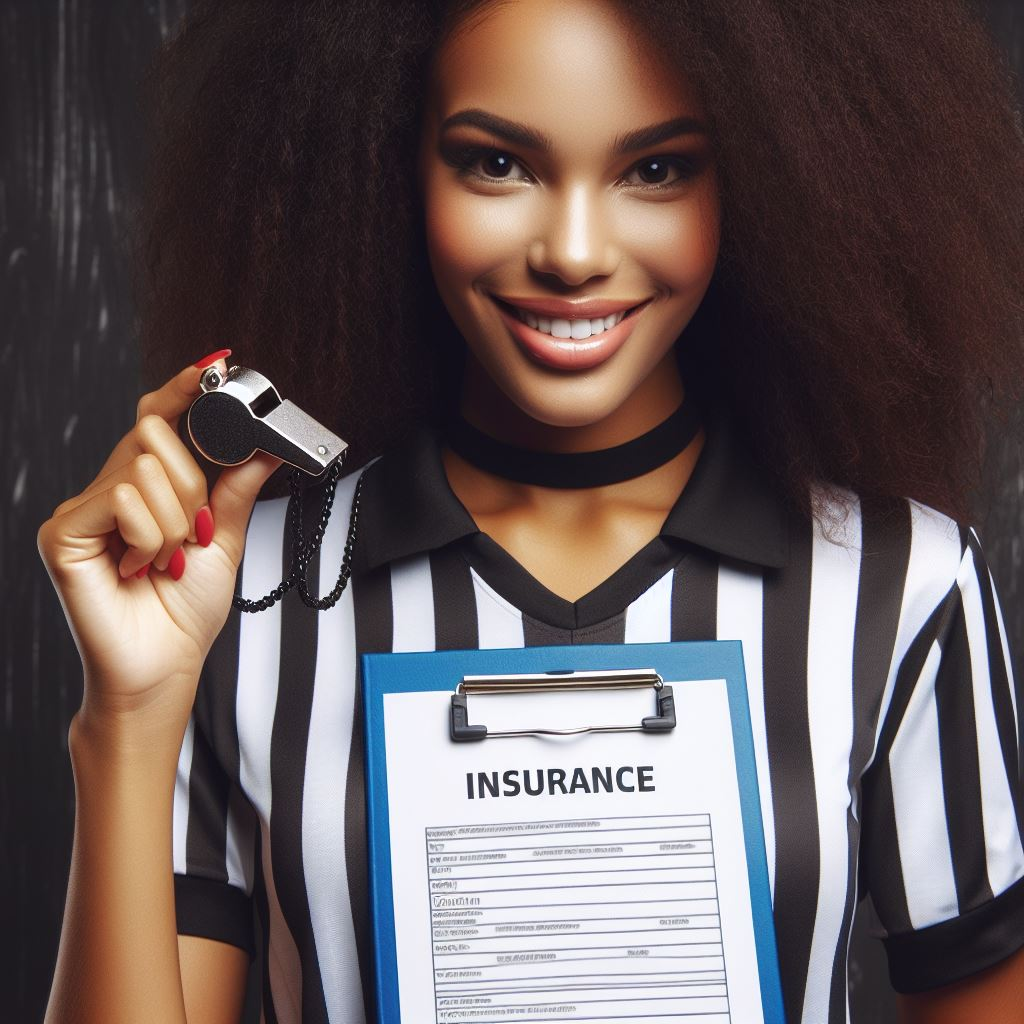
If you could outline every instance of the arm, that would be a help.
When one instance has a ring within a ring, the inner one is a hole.
[[[177,422],[200,392],[199,378],[207,358],[173,376],[163,387],[140,397],[135,424],[117,445],[94,480],[82,492],[62,502],[37,533],[38,549],[59,597],[83,662],[85,684],[81,709],[72,720],[68,738],[77,796],[75,830],[64,921],[46,1017],[47,1024],[137,1024],[185,1024],[195,984],[191,959],[184,984],[180,967],[173,857],[174,793],[179,753],[207,653],[223,627],[245,544],[247,524],[260,488],[282,461],[259,453],[242,465],[225,469],[210,492],[204,474],[176,433]],[[237,1011],[220,1019],[237,1021]]]
[[[1024,1024],[1024,948],[1005,960],[962,981],[927,992],[898,996],[898,1002],[902,1024],[962,1024],[975,1021],[991,1024]]]
[[[178,951],[186,1012],[188,1024],[238,1024],[243,1010],[249,962],[248,954],[240,947],[201,937],[178,935]]]
[[[162,721],[149,727],[143,723],[91,718],[79,711],[72,721],[69,742],[77,794],[75,833],[63,927],[54,978],[45,1020],[47,1024],[130,1024],[142,1020],[165,1024],[237,1024],[241,1013],[247,957],[244,951],[208,940],[177,938],[172,863],[172,800],[178,748],[166,738],[172,733]],[[187,955],[179,961],[179,943]]]
[[[918,610],[898,647],[906,652],[891,671],[892,698],[879,731],[878,754],[863,780],[865,835],[862,875],[879,911],[893,987],[900,993],[901,1018],[909,1024],[1024,1022],[1024,849],[1021,825],[1024,820],[1024,790],[1021,785],[1016,688],[994,585],[975,532],[960,528],[955,534],[937,514],[918,510],[913,518],[914,540],[906,583]]]
[[[75,834],[60,946],[45,1024],[136,1021],[146,1019],[169,1024],[187,1024],[178,960],[171,858],[172,795],[177,753],[167,741],[167,728],[89,716],[81,711],[71,721],[69,745],[76,786]]]

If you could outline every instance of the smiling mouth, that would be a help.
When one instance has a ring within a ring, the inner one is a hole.
[[[507,313],[536,330],[557,339],[585,340],[602,334],[616,326],[622,321],[635,315],[651,301],[650,299],[617,313],[604,317],[588,318],[584,317],[572,318],[541,316],[515,306],[498,298],[492,294],[490,298]]]

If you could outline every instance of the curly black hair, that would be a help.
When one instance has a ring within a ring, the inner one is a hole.
[[[963,0],[716,0],[633,0],[622,5],[648,38],[691,76],[709,113],[721,191],[722,229],[719,262],[703,303],[676,343],[687,387],[730,408],[767,470],[796,508],[813,512],[810,483],[827,482],[865,495],[913,497],[963,520],[980,473],[986,424],[1020,398],[1024,377],[1024,173],[1024,139],[1011,71],[974,9]],[[361,465],[423,421],[440,422],[456,403],[463,344],[437,293],[427,261],[415,175],[415,156],[430,56],[453,27],[495,0],[261,0],[199,0],[157,56],[147,82],[150,159],[139,225],[138,281],[144,380],[152,388],[207,351],[225,345],[352,444],[354,464]]]

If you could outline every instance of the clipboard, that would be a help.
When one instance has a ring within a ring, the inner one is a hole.
[[[373,916],[378,1022],[616,1021],[681,1018],[691,1021],[785,1024],[741,644],[735,640],[363,654],[362,659],[371,906]]]

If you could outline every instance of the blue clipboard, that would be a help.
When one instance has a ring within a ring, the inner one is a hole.
[[[388,694],[453,691],[464,676],[626,669],[650,665],[679,692],[687,680],[725,679],[726,684],[749,880],[750,899],[764,1019],[767,1024],[785,1024],[753,744],[741,641],[561,645],[515,648],[362,654],[361,671],[364,714],[371,912],[373,918],[377,1021],[395,1024],[401,1020],[400,1012],[385,734],[384,697]]]

